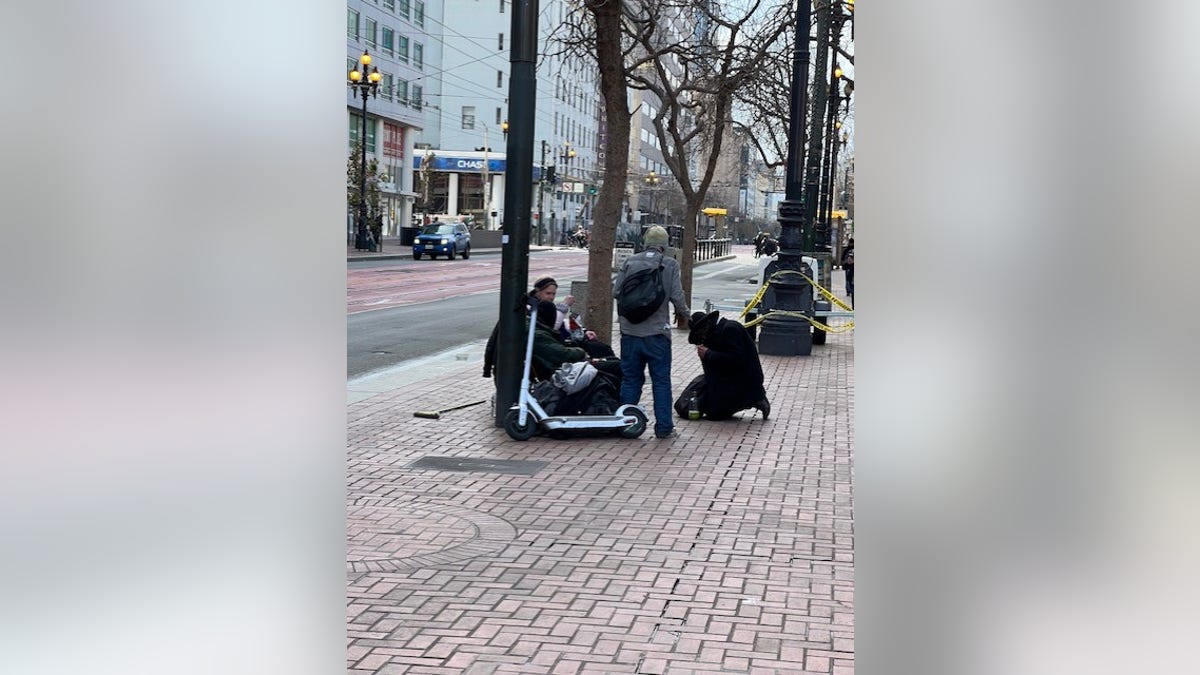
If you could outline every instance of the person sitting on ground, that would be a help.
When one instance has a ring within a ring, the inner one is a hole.
[[[611,346],[598,340],[595,332],[581,328],[580,333],[572,334],[569,325],[571,320],[574,297],[569,295],[560,303],[556,303],[557,314],[554,328],[566,344],[582,348],[591,356],[595,358],[615,357],[615,353]],[[558,284],[552,277],[544,276],[535,281],[534,286],[528,295],[541,301],[556,302]]]
[[[730,419],[735,413],[752,408],[759,409],[765,421],[769,416],[771,408],[763,385],[764,378],[758,352],[744,324],[719,317],[719,311],[694,312],[689,320],[689,343],[697,345],[697,353],[701,361],[705,377],[698,408],[703,417],[712,420]]]
[[[569,303],[555,304],[558,285],[554,277],[544,276],[536,280],[528,295],[532,299],[549,302],[556,307],[555,323],[552,327],[566,346],[581,348],[592,358],[615,358],[615,353],[611,346],[597,339],[596,335],[593,331],[583,330],[582,339],[569,335],[563,336],[559,329],[564,322],[565,317],[569,316],[570,308],[574,301],[574,297],[568,296]],[[499,321],[497,322],[489,338],[485,348],[483,371],[483,377],[492,377],[496,364],[496,353],[498,338]]]
[[[549,378],[553,372],[565,363],[574,363],[591,359],[584,349],[565,345],[558,337],[553,327],[557,314],[557,308],[553,302],[538,299],[536,330],[534,336],[531,372],[531,379],[540,380]]]

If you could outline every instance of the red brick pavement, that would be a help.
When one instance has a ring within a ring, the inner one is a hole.
[[[487,404],[444,414],[440,421],[412,418],[414,410],[438,409],[490,396],[492,384],[471,364],[452,376],[426,380],[348,407],[348,673],[853,673],[853,530],[852,491],[853,339],[841,333],[806,357],[762,357],[773,414],[765,423],[754,410],[728,422],[677,420],[678,436],[670,440],[601,438],[513,441],[494,425]],[[534,475],[418,470],[407,465],[426,455],[546,462]],[[674,335],[674,391],[701,371],[693,348],[679,331]]]

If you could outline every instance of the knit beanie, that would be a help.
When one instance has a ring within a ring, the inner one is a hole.
[[[646,229],[643,240],[646,247],[652,246],[665,247],[668,245],[668,233],[663,227],[656,225]]]

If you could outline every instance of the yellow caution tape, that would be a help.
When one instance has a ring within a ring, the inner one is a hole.
[[[768,281],[759,288],[757,292],[743,310],[739,316],[739,320],[744,319],[751,309],[755,307],[760,302],[766,291],[771,281]]]
[[[763,284],[739,316],[739,320],[744,319],[751,309],[760,303],[769,285],[778,277],[786,275],[798,275],[814,287],[827,299],[835,305],[847,311],[852,312],[852,308],[814,280],[801,272],[792,270],[781,270],[773,274],[771,278]],[[836,326],[829,326],[803,313],[783,310],[771,310],[750,322],[743,324],[749,328],[762,322],[766,317],[772,313],[778,312],[778,316],[790,316],[807,320],[816,328],[832,333],[840,333],[854,329],[854,322],[852,321]]]
[[[804,313],[784,310],[772,310],[743,325],[749,327],[755,326],[761,323],[771,316],[800,318],[806,320],[816,328],[824,331],[828,333],[841,333],[853,330],[855,326],[853,321],[833,326],[827,325]]]
[[[784,270],[775,273],[772,278],[784,275],[797,275],[801,277],[818,290],[823,296],[834,304],[847,311],[853,311],[851,307],[839,299],[830,291],[822,286],[818,283],[801,272],[792,270]]]

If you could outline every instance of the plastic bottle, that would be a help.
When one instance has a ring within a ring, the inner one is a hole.
[[[694,395],[689,397],[688,408],[688,420],[700,420],[701,415],[697,405],[696,396]]]

